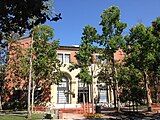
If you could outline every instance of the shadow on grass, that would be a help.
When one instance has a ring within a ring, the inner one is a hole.
[[[8,114],[0,114],[0,120],[26,120],[27,118],[27,114],[21,114],[23,113],[19,114],[10,114],[6,113]],[[42,119],[44,115],[45,114],[32,114],[32,120]]]
[[[136,120],[147,119],[147,118],[151,120],[160,120],[160,114],[158,113],[155,114],[151,113],[143,112],[139,112],[125,111],[126,112],[122,111],[124,112],[113,112],[105,113],[106,116],[110,116],[114,117],[119,120],[126,120],[124,119],[129,120]]]

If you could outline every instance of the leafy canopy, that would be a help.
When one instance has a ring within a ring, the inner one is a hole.
[[[34,54],[35,58],[33,58],[33,64],[34,74],[36,78],[40,80],[41,79],[48,80],[55,83],[59,82],[61,79],[61,75],[60,66],[61,66],[60,62],[57,58],[57,53],[56,51],[59,46],[59,41],[56,40],[52,42],[50,41],[53,37],[54,36],[53,29],[51,27],[43,25],[39,26],[38,26],[33,29],[33,56]]]
[[[139,103],[141,104],[143,99],[145,98],[145,90],[143,88],[142,79],[143,75],[142,75],[141,71],[133,67],[135,66],[131,65],[126,67],[123,66],[119,67],[117,71],[117,75],[118,85],[120,86],[121,92],[119,97],[120,97],[121,102],[125,102],[130,101],[134,102]]]
[[[95,41],[101,46],[102,46],[102,49],[99,50],[99,59],[106,62],[102,62],[104,63],[100,65],[101,69],[100,67],[101,70],[98,76],[99,79],[104,82],[108,82],[105,80],[109,80],[110,82],[110,78],[111,76],[114,80],[115,68],[115,66],[114,53],[120,48],[124,45],[124,39],[122,35],[123,30],[126,28],[127,24],[120,21],[120,11],[118,7],[116,6],[112,6],[105,10],[104,10],[101,16],[101,20],[100,25],[102,28],[102,33],[103,34],[99,35],[99,39]]]
[[[91,76],[89,68],[93,62],[93,54],[95,51],[96,47],[94,45],[93,47],[93,42],[97,37],[97,33],[96,29],[88,25],[84,27],[82,35],[83,35],[81,39],[82,39],[81,43],[79,47],[79,51],[75,54],[77,55],[75,56],[78,62],[77,64],[74,64],[68,68],[71,70],[75,69],[80,68],[80,72],[77,75],[78,78],[85,84],[91,84],[92,80],[92,76]]]
[[[60,19],[61,19],[60,13],[59,15],[53,14],[52,9],[53,5],[53,1],[51,0],[1,0],[0,3],[0,43],[4,36],[11,36],[14,34],[12,33],[17,33],[20,35],[21,35],[27,30],[33,29],[32,28],[37,25],[45,23],[47,19],[50,20],[56,21]]]
[[[126,27],[127,26],[126,23],[121,22],[120,19],[120,11],[118,7],[117,6],[113,6],[109,8],[105,10],[104,10],[101,16],[102,21],[101,19],[100,25],[102,26],[102,32],[103,32],[101,36],[99,41],[100,45],[104,46],[107,49],[112,51],[113,53],[116,52],[117,48],[119,48],[123,42],[123,40],[122,42],[123,38],[122,35],[121,35],[123,31]]]

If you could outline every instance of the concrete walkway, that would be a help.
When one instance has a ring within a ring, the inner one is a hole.
[[[81,120],[86,118],[82,115],[84,114],[79,114],[67,113],[63,113],[63,120],[65,119],[66,120]]]
[[[110,119],[115,120],[160,120],[160,113],[155,113],[151,112],[151,113],[144,112],[140,113],[142,112],[137,113],[127,112],[122,112],[118,113],[114,111],[103,111],[102,114],[104,115],[102,119],[105,120],[112,120]],[[86,118],[82,115],[84,114],[79,114],[67,113],[63,113],[63,119],[61,120],[86,120]]]

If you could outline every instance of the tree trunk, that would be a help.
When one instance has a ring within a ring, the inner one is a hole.
[[[28,119],[31,119],[31,101],[30,100],[31,99],[31,63],[30,63],[30,75],[29,75],[29,84],[28,84]],[[30,58],[31,59],[31,58]],[[31,61],[31,60],[30,61]]]
[[[119,94],[118,81],[116,79],[116,91],[117,97],[116,95],[117,101],[117,112],[120,112],[120,105]]]
[[[84,112],[86,112],[86,108],[85,99],[85,92],[84,94],[85,90],[85,84],[84,82],[83,89],[83,108]]]
[[[36,84],[35,86],[35,81],[33,79],[32,86],[32,96],[31,109],[31,113],[33,113],[34,101],[34,95]]]
[[[116,95],[115,85],[113,89],[114,102],[114,108],[117,108]]]
[[[136,110],[138,113],[138,104],[139,103],[135,102],[136,106]]]
[[[112,64],[112,78],[113,82],[114,86],[113,84],[114,88],[113,87],[114,92],[113,90],[114,96],[114,105],[117,110],[118,113],[120,110],[120,106],[119,95],[118,82],[115,77],[116,76],[115,63],[114,57],[114,53],[112,53],[112,60],[111,58]]]
[[[133,111],[134,113],[135,111],[135,105],[134,101],[132,101],[133,105],[132,103]]]
[[[31,38],[31,43],[30,47],[31,49],[30,58],[30,62],[29,75],[28,88],[28,113],[27,118],[30,120],[31,118],[31,100],[30,102],[31,96],[31,89],[32,75],[32,52],[33,42],[33,38]]]
[[[112,53],[112,59],[111,57],[112,67],[112,75],[113,89],[114,103],[114,108],[117,108],[117,101],[116,103],[117,100],[116,87],[115,72],[115,66],[114,57],[114,53]]]
[[[159,90],[158,92],[159,86],[159,80],[157,76],[156,78],[156,84],[154,85],[155,89],[154,87],[155,91],[156,101],[156,103],[159,103]]]
[[[2,110],[2,96],[0,94],[0,110]]]
[[[149,86],[149,82],[147,77],[147,73],[148,72],[144,71],[144,79],[146,91],[146,93],[147,105],[148,111],[152,111],[151,106],[152,101],[151,96],[151,92]]]
[[[109,98],[110,107],[111,107],[112,99],[112,88],[110,84],[109,87],[109,96],[110,100]]]
[[[105,82],[106,90],[106,102],[109,103],[110,102],[109,99],[109,87],[107,83],[108,82]]]
[[[83,108],[85,113],[86,111],[86,107],[85,104],[86,106],[85,101],[85,94],[83,92]]]
[[[91,94],[92,98],[92,102],[91,100],[92,104],[92,112],[94,115],[94,95],[93,90],[94,92],[93,84],[93,80],[91,85],[92,91],[92,96]]]
[[[92,109],[92,113],[94,114],[94,75],[95,65],[93,63],[91,66],[91,72],[92,78],[92,82],[90,86],[91,87],[91,91],[90,95],[91,95]]]
[[[129,99],[129,111],[131,111],[131,101]]]

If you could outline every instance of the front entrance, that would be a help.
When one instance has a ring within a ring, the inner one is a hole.
[[[83,103],[83,99],[85,102],[89,102],[89,91],[87,90],[78,90],[78,103]]]
[[[84,83],[79,80],[78,83],[78,101],[77,99],[78,103],[83,103],[83,101],[88,102],[89,102],[89,86],[85,84],[84,86]]]

